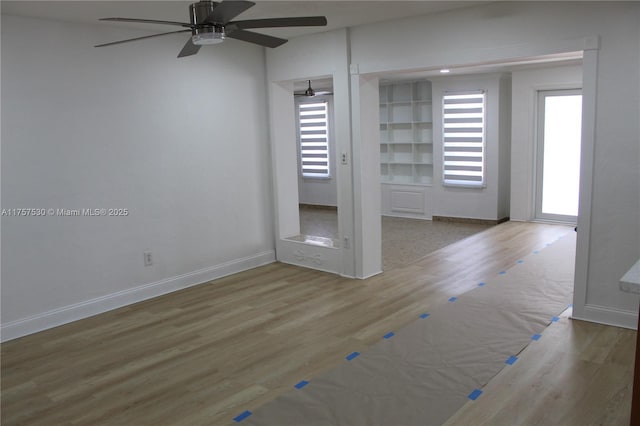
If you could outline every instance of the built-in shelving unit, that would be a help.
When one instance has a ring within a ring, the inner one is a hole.
[[[410,185],[430,185],[433,180],[433,147],[431,83],[426,80],[411,82],[402,82],[382,84],[380,88],[381,177],[383,183]]]

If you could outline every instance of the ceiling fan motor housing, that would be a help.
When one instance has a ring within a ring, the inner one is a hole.
[[[224,27],[220,25],[203,24],[209,16],[218,5],[218,3],[211,1],[201,1],[190,4],[189,8],[191,24],[195,26],[192,29],[192,35],[196,35],[210,33],[218,33],[224,35]]]

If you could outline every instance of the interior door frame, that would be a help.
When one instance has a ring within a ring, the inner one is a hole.
[[[543,171],[544,155],[545,104],[545,99],[549,96],[555,96],[578,95],[583,96],[582,87],[566,87],[568,88],[550,89],[541,89],[536,91],[536,127],[535,142],[536,146],[534,171],[535,169],[535,187],[533,192],[534,200],[533,205],[534,209],[533,216],[536,221],[544,221],[576,225],[577,221],[577,216],[546,213],[542,212]],[[581,149],[584,144],[581,139]],[[581,165],[578,169],[582,170]],[[580,134],[582,139],[584,135]]]

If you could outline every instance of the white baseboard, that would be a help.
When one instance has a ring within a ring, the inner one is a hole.
[[[636,330],[638,323],[638,313],[630,311],[617,310],[611,308],[593,305],[585,305],[584,309],[582,314],[578,316],[572,315],[574,319],[614,326]]]
[[[274,262],[275,258],[275,252],[271,250],[243,258],[169,278],[114,293],[32,316],[2,324],[0,341],[4,342],[95,315],[182,289],[207,282],[212,280]]]

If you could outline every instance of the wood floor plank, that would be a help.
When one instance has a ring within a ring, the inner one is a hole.
[[[433,306],[477,286],[478,282],[514,265],[517,260],[573,229],[561,226],[507,222],[438,251],[404,267],[399,267],[366,280],[352,280],[326,273],[276,263],[183,290],[2,344],[2,425],[42,424],[115,425],[231,424],[234,417],[247,409],[252,410],[292,388],[297,381],[310,378],[344,361],[348,353],[365,350],[387,332],[402,327]],[[635,339],[635,333],[610,327],[594,328],[590,325],[559,329],[562,355],[538,353],[517,362],[531,364],[530,371],[507,377],[508,383],[502,391],[508,407],[537,422],[584,417],[582,404],[589,404],[590,413],[603,421],[622,422],[629,397],[626,377],[632,357],[627,341]],[[536,414],[529,398],[533,389],[541,395],[534,407],[544,411],[543,402],[552,406],[554,414]],[[474,418],[507,422],[508,417],[496,408]],[[573,390],[592,385],[592,393],[578,394]]]
[[[512,425],[628,425],[630,416],[631,380],[633,368],[632,354],[635,331],[572,320],[565,315],[559,322],[553,323],[545,330],[540,340],[532,342],[519,356],[517,363],[506,367],[484,387],[482,396],[474,401],[470,401],[444,424],[449,426],[470,424],[491,426]],[[620,362],[612,362],[612,355],[622,351]],[[609,347],[598,343],[610,342]]]

